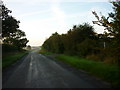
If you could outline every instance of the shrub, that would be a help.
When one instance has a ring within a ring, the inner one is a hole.
[[[97,45],[95,40],[87,39],[85,39],[82,43],[78,44],[77,47],[78,52],[77,52],[79,56],[81,56],[86,57],[86,56],[94,53],[95,51],[95,49],[94,49]]]
[[[90,60],[101,61],[98,55],[92,54],[87,56],[86,55],[86,59]]]

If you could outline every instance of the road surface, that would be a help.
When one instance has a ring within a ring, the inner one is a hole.
[[[88,81],[82,77],[79,76],[71,72],[63,67],[59,64],[57,63],[53,60],[41,54],[39,54],[36,52],[32,51],[22,60],[21,64],[20,64],[16,67],[13,68],[15,69],[7,72],[12,72],[12,73],[7,75],[7,76],[3,76],[3,78],[4,82],[3,83],[3,88],[100,88],[97,85],[89,81]],[[9,77],[5,80],[4,79],[5,77]]]

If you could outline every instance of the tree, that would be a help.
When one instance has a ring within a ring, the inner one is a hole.
[[[63,49],[64,50],[63,44],[61,40],[61,36],[56,32],[54,33],[44,42],[43,47],[49,51],[56,53],[63,53]]]
[[[118,46],[120,46],[120,1],[114,1],[110,2],[112,3],[114,7],[113,6],[114,12],[109,13],[108,16],[109,17],[106,17],[102,15],[101,18],[99,17],[95,11],[92,12],[95,16],[97,19],[97,21],[93,21],[93,24],[97,24],[98,25],[106,27],[105,28],[106,31],[107,29],[107,35],[108,33],[107,37],[115,38],[114,39],[114,43],[115,47]]]
[[[93,21],[93,24],[97,24],[98,25],[106,27],[105,28],[106,31],[107,29],[107,37],[111,38],[111,47],[109,48],[109,52],[112,53],[108,56],[114,57],[114,59],[118,62],[116,63],[120,64],[120,60],[119,55],[120,57],[120,51],[119,53],[120,49],[120,1],[118,0],[114,1],[111,2],[113,6],[113,9],[114,11],[110,13],[108,13],[108,17],[106,17],[102,15],[101,19],[94,10],[93,12],[92,12],[95,16],[97,19],[97,21]]]
[[[113,19],[112,22],[112,29],[114,33],[115,41],[117,42],[115,42],[118,47],[120,47],[120,1],[116,1],[115,3],[115,1],[111,3],[114,5],[113,10],[114,8],[114,13],[110,13],[109,16],[110,17]]]
[[[28,42],[27,38],[25,38],[26,34],[25,36],[25,32],[19,29],[19,25],[20,21],[16,20],[15,18],[8,14],[13,12],[10,10],[2,3],[0,6],[2,7],[2,15],[0,17],[2,20],[2,33],[0,33],[2,35],[2,39],[4,44],[9,44],[10,45],[17,46],[19,50],[24,47],[25,47]]]
[[[18,31],[19,25],[20,22],[16,20],[16,19],[11,16],[9,16],[9,17],[4,19],[3,21],[2,19],[2,37],[4,38],[5,37],[9,37],[13,34]]]
[[[85,57],[92,54],[95,54],[96,50],[95,47],[96,49],[97,45],[96,40],[89,39],[85,39],[84,41],[78,44],[77,45],[77,51],[78,49],[77,55],[83,57]]]
[[[8,14],[13,12],[7,8],[6,8],[4,4],[1,4],[2,10],[2,14],[0,18],[2,19],[2,37],[4,38],[5,37],[9,37],[10,35],[11,34],[16,31],[19,27],[19,23],[21,22],[18,21],[10,15]]]
[[[64,53],[70,55],[76,55],[81,51],[77,49],[79,49],[78,44],[82,43],[84,40],[89,39],[96,39],[97,37],[96,38],[96,33],[94,32],[94,28],[90,25],[87,23],[83,23],[85,24],[78,25],[74,25],[72,29],[71,29],[65,34],[59,35],[57,32],[53,34],[44,42],[43,47],[49,51],[56,53]],[[84,42],[83,44],[85,44]]]

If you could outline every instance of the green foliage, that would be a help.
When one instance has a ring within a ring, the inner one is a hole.
[[[85,57],[88,55],[96,53],[96,51],[95,47],[97,47],[97,45],[98,45],[96,41],[91,39],[85,39],[84,41],[79,44],[77,44],[78,56]]]
[[[60,35],[56,32],[57,33],[52,34],[52,36],[50,36],[50,38],[45,41],[43,45],[44,48],[49,51],[56,53],[62,53],[63,51],[63,45],[62,44]]]
[[[43,46],[46,50],[56,53],[65,53],[70,55],[74,55],[78,53],[76,52],[79,51],[78,48],[78,44],[82,43],[84,40],[89,39],[97,39],[96,34],[95,36],[96,32],[95,34],[93,27],[88,24],[89,23],[84,23],[84,24],[76,26],[73,26],[73,29],[70,29],[67,34],[64,34],[60,35],[56,32],[57,33],[52,34],[52,36],[51,36],[44,42]]]
[[[28,53],[26,52],[15,52],[17,53],[13,52],[15,53],[12,52],[11,53],[4,55],[4,57],[2,59],[2,68],[4,69],[11,65],[21,58],[23,56]]]

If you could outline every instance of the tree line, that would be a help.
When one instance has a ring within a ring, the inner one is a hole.
[[[2,1],[0,5],[1,9],[0,9],[2,13],[0,16],[1,21],[2,19],[2,32],[0,32],[0,34],[2,37],[2,42],[3,52],[5,51],[9,51],[18,50],[18,51],[22,50],[23,47],[26,47],[26,44],[30,41],[28,40],[27,40],[25,32],[19,29],[19,23],[21,22],[11,15],[9,14],[13,12],[7,8],[3,3]]]
[[[74,25],[72,29],[71,29],[65,34],[61,34],[61,35],[56,32],[51,35],[43,44],[42,47],[48,51],[55,53],[59,53],[63,54],[74,55],[87,58],[90,59],[98,61],[102,61],[108,63],[120,64],[119,63],[120,59],[119,58],[120,54],[119,50],[120,52],[120,1],[112,1],[111,4],[112,2],[114,12],[112,12],[108,14],[110,16],[106,17],[103,14],[101,17],[94,11],[92,12],[95,17],[96,17],[97,21],[93,21],[93,24],[97,24],[97,25],[105,27],[105,30],[103,34],[99,34],[94,31],[94,27],[89,24],[90,23],[85,23],[78,25]]]

